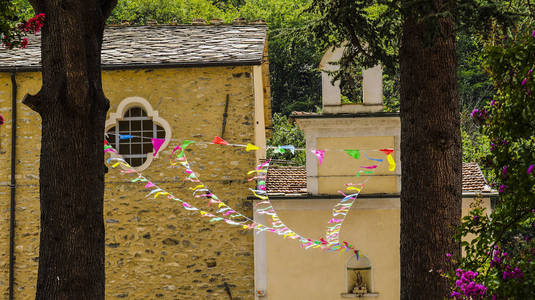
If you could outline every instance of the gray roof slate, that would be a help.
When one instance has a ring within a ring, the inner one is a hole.
[[[155,26],[114,26],[105,28],[102,50],[102,69],[121,69],[127,67],[135,67],[152,66],[157,67],[199,65],[256,65],[261,64],[267,32],[267,27],[263,25],[208,25],[204,26],[184,25],[159,25]],[[28,36],[29,44],[26,49],[14,49],[10,50],[0,49],[0,71],[21,70],[39,70],[41,61],[40,40],[40,34],[33,36]]]

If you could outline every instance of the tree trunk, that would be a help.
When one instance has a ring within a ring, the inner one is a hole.
[[[37,12],[46,14],[46,19],[42,34],[42,88],[36,96],[27,95],[23,102],[40,114],[42,121],[42,134],[40,168],[40,190],[41,226],[38,277],[36,299],[104,299],[105,286],[103,201],[104,189],[104,155],[103,150],[105,117],[109,104],[102,91],[100,57],[103,31],[106,20],[114,5],[114,1],[78,0],[33,0],[32,4]]]
[[[456,0],[442,1],[438,0],[426,2],[403,0],[403,27],[402,46],[400,50],[401,85],[401,161],[402,171],[401,214],[401,299],[442,299],[448,294],[448,281],[440,276],[440,272],[449,270],[452,266],[446,256],[448,252],[458,257],[460,253],[460,245],[453,240],[455,229],[459,225],[461,216],[462,184],[461,140],[456,71],[457,67],[454,11]],[[433,21],[429,14],[451,12],[443,14]]]

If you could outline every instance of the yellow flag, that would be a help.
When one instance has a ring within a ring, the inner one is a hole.
[[[260,148],[252,144],[248,143],[246,146],[246,149],[244,149],[248,152],[254,150],[259,150]]]
[[[348,189],[346,190],[357,190],[355,191],[359,192],[362,190],[360,188],[352,186],[350,186],[346,188]]]
[[[396,165],[395,161],[391,155],[389,154],[387,157],[387,158],[389,165],[389,171],[395,171],[396,167]]]

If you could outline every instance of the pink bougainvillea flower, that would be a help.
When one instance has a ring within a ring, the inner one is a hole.
[[[506,178],[508,173],[508,165],[505,165],[502,170],[502,176]]]
[[[527,82],[527,78],[524,78],[521,83],[521,86],[524,86]]]
[[[2,115],[0,115],[0,125],[3,125],[4,123],[4,119]]]
[[[535,37],[535,30],[533,30],[532,35],[532,37]]]
[[[530,165],[528,168],[527,173],[530,174],[532,173],[535,167],[535,165]]]

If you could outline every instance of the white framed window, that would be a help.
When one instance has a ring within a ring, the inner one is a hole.
[[[109,118],[106,122],[105,127],[106,139],[130,165],[139,170],[147,169],[154,157],[158,157],[160,152],[166,148],[171,138],[171,130],[169,124],[163,119],[159,117],[158,112],[153,110],[149,102],[141,97],[130,97],[122,100],[115,113],[111,113]],[[152,143],[152,138],[166,139],[156,156],[153,156],[154,151]]]

